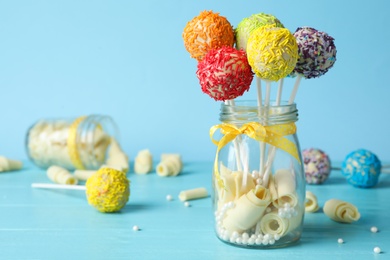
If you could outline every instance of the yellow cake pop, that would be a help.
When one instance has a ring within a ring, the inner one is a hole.
[[[130,193],[130,182],[127,178],[124,172],[115,169],[109,168],[101,168],[87,180],[86,185],[86,192],[88,203],[94,207],[98,210],[102,212],[113,212],[118,211],[124,207],[129,199]]]
[[[264,80],[275,81],[285,77],[293,71],[298,59],[298,46],[295,38],[288,29],[283,28],[279,28],[274,25],[269,25],[267,26],[263,26],[256,29],[252,32],[248,40],[246,52],[247,50],[248,61],[253,70],[258,77]]]

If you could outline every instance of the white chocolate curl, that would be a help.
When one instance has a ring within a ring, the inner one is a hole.
[[[219,185],[214,185],[217,189],[219,206],[221,206],[226,203],[238,199],[243,195],[254,189],[256,185],[252,175],[247,174],[247,178],[246,185],[243,185],[243,173],[240,171],[233,171],[233,172],[226,167],[221,163],[220,168],[220,177],[224,183],[224,187],[219,187]]]
[[[265,234],[279,235],[281,237],[298,227],[301,224],[303,215],[302,214],[298,214],[298,215],[291,218],[283,218],[279,216],[277,211],[275,212],[276,211],[265,214],[260,221],[260,227],[261,231]]]
[[[128,172],[130,166],[129,163],[128,156],[124,153],[119,144],[114,138],[111,138],[111,141],[110,146],[108,150],[108,157],[106,161],[105,166],[117,169],[126,173]]]
[[[310,191],[306,191],[306,197],[305,208],[305,212],[309,212],[312,213],[318,211],[319,207],[317,197],[311,192]]]
[[[199,188],[188,190],[181,191],[179,194],[179,199],[182,201],[186,201],[196,199],[203,198],[208,196],[208,192],[207,192],[206,188],[200,187],[202,188]]]
[[[298,201],[295,190],[296,189],[296,185],[294,176],[291,170],[285,169],[280,169],[278,170],[277,170],[274,176],[274,182],[277,193],[277,197],[278,198],[273,201],[273,205],[278,208],[283,207],[285,203],[289,203],[291,207],[295,207],[297,205]]]
[[[182,169],[182,165],[181,156],[178,154],[162,154],[161,157],[161,161],[156,167],[156,171],[159,176],[163,177],[172,176],[176,176],[180,173]]]
[[[237,231],[237,232],[241,233],[249,229],[255,225],[262,217],[266,209],[271,202],[271,196],[268,190],[263,187],[261,187],[256,190],[252,190],[247,193],[243,195],[237,200],[234,208],[228,211],[226,216],[222,223],[223,227],[227,230],[231,232]]]
[[[21,161],[13,160],[7,158],[3,156],[0,156],[0,172],[4,172],[18,170],[22,168],[22,163]]]
[[[61,184],[71,185],[75,185],[79,182],[78,181],[70,172],[63,168],[58,166],[50,166],[47,170],[47,175],[49,178],[51,180],[56,183]]]
[[[86,181],[89,177],[95,173],[97,172],[94,170],[75,170],[74,172],[74,176],[79,180]]]
[[[323,209],[325,214],[330,218],[335,221],[345,223],[351,223],[360,219],[360,214],[358,211],[357,207],[347,202],[335,199],[329,199],[325,204]]]
[[[144,149],[144,150],[139,151],[135,159],[134,165],[134,169],[135,173],[140,174],[145,174],[150,173],[153,167],[153,159],[152,155],[148,149]]]

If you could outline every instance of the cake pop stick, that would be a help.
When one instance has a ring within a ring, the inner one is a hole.
[[[240,137],[238,136],[237,138],[233,140],[233,143],[236,157],[236,161],[237,169],[238,171],[242,171],[241,163],[240,148],[239,146],[240,142],[238,141]],[[226,99],[225,104],[231,105],[229,106],[234,106],[235,104],[234,100],[227,100]]]
[[[300,84],[302,76],[299,74],[298,74],[295,81],[293,89],[290,95],[289,102],[288,100],[288,104],[292,104],[294,101]]]
[[[310,27],[299,27],[294,34],[298,45],[299,59],[293,72],[293,75],[297,75],[295,83],[289,99],[289,104],[293,103],[295,99],[302,77],[309,79],[319,77],[325,74],[335,64],[337,51],[334,43],[334,39],[326,33],[322,32]]]
[[[276,106],[279,106],[281,102],[282,91],[283,91],[284,78],[281,78],[279,81],[277,93],[276,102]]]
[[[86,190],[87,202],[101,212],[113,212],[118,211],[126,205],[130,195],[130,181],[126,177],[124,172],[111,168],[100,168],[97,172],[90,177],[88,179],[85,186],[77,185],[50,184],[44,183],[32,183],[32,188],[57,189]]]
[[[86,190],[86,187],[83,185],[75,185],[61,184],[43,183],[32,183],[31,186],[32,188],[49,189],[59,189],[76,190]]]
[[[261,83],[261,79],[258,77],[256,77],[257,92],[258,110],[258,114],[261,119],[262,111],[262,94]],[[260,142],[260,166],[259,170],[260,174],[263,174],[264,169],[265,153],[265,149],[266,147],[265,142]]]

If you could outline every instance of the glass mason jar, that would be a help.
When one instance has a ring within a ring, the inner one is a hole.
[[[217,147],[217,151],[213,169],[213,204],[215,215],[215,230],[218,238],[224,242],[236,246],[252,248],[274,248],[286,246],[299,240],[302,232],[305,204],[305,177],[295,123],[298,119],[298,112],[295,104],[281,103],[283,105],[258,108],[256,101],[236,101],[235,104],[224,103],[221,107],[220,119],[221,124],[213,126],[210,130],[210,137]]]
[[[85,169],[92,170],[97,169],[104,164],[110,144],[116,141],[118,136],[118,130],[116,125],[112,119],[108,116],[100,115],[90,115],[76,118],[62,119],[63,118],[51,119],[43,119],[39,120],[30,127],[26,135],[26,148],[29,158],[38,166],[45,169],[53,165],[61,166],[69,170],[80,169]]]

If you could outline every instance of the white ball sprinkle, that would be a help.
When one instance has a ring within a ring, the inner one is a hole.
[[[343,244],[344,242],[345,241],[341,238],[340,238],[336,241],[340,244]]]
[[[185,202],[184,203],[185,208],[186,207],[190,207],[190,203],[187,201]]]
[[[378,247],[374,247],[373,251],[375,252],[373,253],[380,254],[381,253],[381,249]]]
[[[370,228],[370,231],[373,233],[377,233],[378,232],[378,228],[375,226],[374,226]]]
[[[169,194],[166,196],[166,200],[168,201],[172,201],[173,200],[173,196]]]
[[[133,231],[139,231],[140,230],[138,226],[136,225],[133,226]]]

